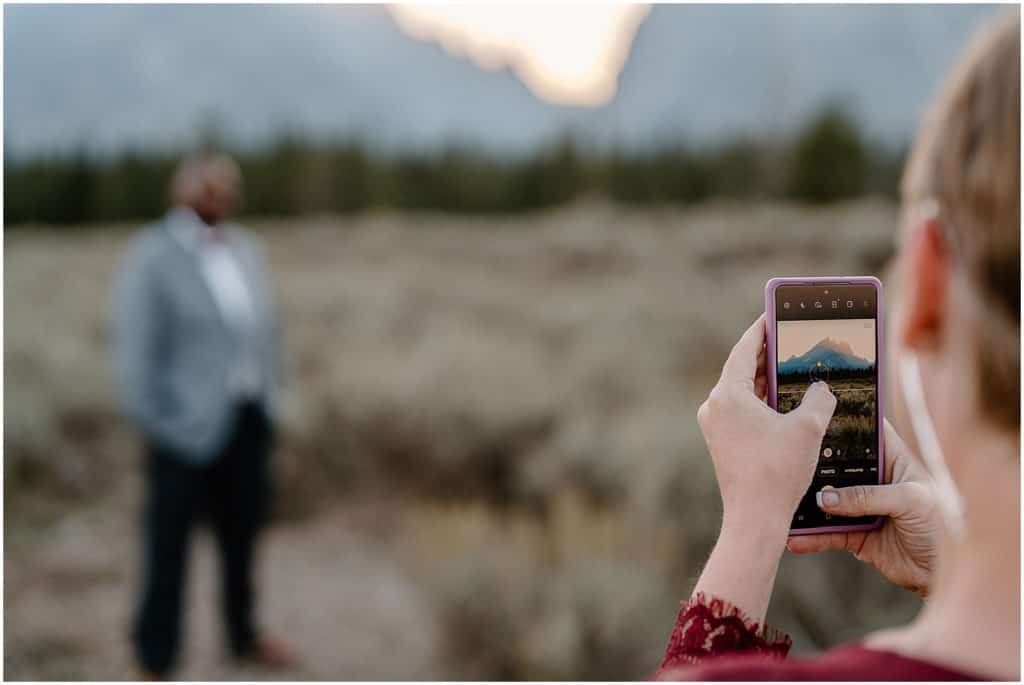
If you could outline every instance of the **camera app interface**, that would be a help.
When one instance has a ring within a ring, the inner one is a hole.
[[[859,518],[832,516],[824,513],[815,504],[815,493],[826,485],[841,486],[878,483],[877,346],[876,323],[877,294],[874,287],[867,285],[780,286],[776,291],[777,391],[777,409],[784,414],[797,407],[810,384],[819,380],[827,382],[837,401],[837,406],[822,443],[815,475],[809,490],[800,503],[793,520],[793,529],[872,522],[872,517]]]

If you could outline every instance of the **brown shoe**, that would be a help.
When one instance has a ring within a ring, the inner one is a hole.
[[[295,665],[297,660],[291,647],[288,642],[280,638],[266,637],[257,639],[250,652],[245,656],[246,660],[272,670],[281,670],[289,668]]]

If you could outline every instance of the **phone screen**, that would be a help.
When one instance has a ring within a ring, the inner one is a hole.
[[[814,494],[828,484],[837,488],[860,484],[877,484],[879,480],[878,349],[876,288],[871,284],[823,285],[781,285],[775,290],[777,405],[778,411],[786,413],[797,407],[810,384],[819,380],[826,381],[837,400],[837,405],[821,445],[819,459],[811,486],[799,504],[792,523],[793,529],[873,523],[875,517],[844,517],[828,515],[817,507]]]

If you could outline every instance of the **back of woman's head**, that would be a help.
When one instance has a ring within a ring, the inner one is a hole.
[[[952,258],[965,274],[981,310],[974,326],[976,369],[981,410],[998,427],[1019,433],[1020,397],[1020,48],[1019,9],[1003,13],[977,35],[932,107],[918,136],[905,171],[902,188],[904,207],[911,208],[934,202]]]

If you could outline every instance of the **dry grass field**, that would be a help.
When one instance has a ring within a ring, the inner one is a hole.
[[[284,323],[288,383],[278,473],[277,521],[267,538],[261,568],[264,625],[294,640],[303,663],[288,679],[408,678],[643,678],[656,668],[678,607],[711,544],[720,513],[716,487],[694,416],[733,341],[762,308],[764,282],[773,275],[879,273],[890,253],[897,215],[890,204],[871,200],[823,209],[767,205],[633,211],[597,203],[508,218],[458,218],[444,215],[382,214],[253,224],[267,241]],[[112,392],[107,333],[111,277],[133,226],[58,230],[35,226],[5,234],[5,676],[9,679],[132,678],[126,637],[138,572],[139,448],[118,415]],[[797,651],[810,651],[913,616],[918,602],[841,553],[784,560],[768,620],[793,633]],[[250,679],[261,675],[234,667],[221,658],[210,545],[200,538],[192,576],[184,678]]]
[[[837,400],[837,405],[830,422],[827,439],[831,444],[844,446],[842,455],[837,455],[837,461],[863,457],[867,448],[877,453],[877,434],[875,430],[875,418],[877,402],[877,390],[873,379],[829,379],[829,386]],[[786,413],[798,407],[807,386],[806,382],[781,384],[778,389],[779,400],[778,407],[780,412]]]

